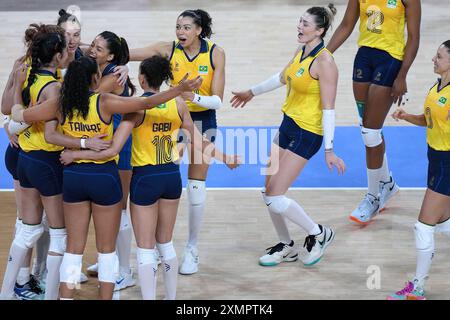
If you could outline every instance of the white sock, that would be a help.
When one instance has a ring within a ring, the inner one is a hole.
[[[387,182],[389,182],[391,174],[390,173],[388,163],[386,152],[385,151],[383,158],[383,162],[382,167],[381,167],[379,172],[380,176],[379,177],[380,181]]]
[[[304,210],[298,203],[291,199],[290,198],[290,203],[286,210],[283,213],[283,215],[293,222],[301,227],[310,235],[315,235],[321,233],[320,229],[316,223],[312,220]]]
[[[206,196],[205,181],[189,179],[187,187],[188,198],[189,208],[189,236],[187,246],[197,247],[198,237],[201,227],[203,219],[205,203]],[[195,202],[193,205],[191,198],[195,198]]]
[[[291,242],[291,238],[286,223],[284,216],[277,214],[273,213],[269,210],[270,217],[275,228],[277,234],[280,241],[286,244],[288,244]],[[264,200],[265,197],[265,189],[264,187],[262,191],[262,196]]]
[[[63,257],[62,255],[52,256],[54,255],[48,255],[47,260],[47,271],[46,281],[45,300],[57,300],[59,295],[60,276],[60,272],[59,272]]]
[[[45,271],[46,267],[46,263],[50,241],[50,237],[49,232],[48,230],[43,232],[43,233],[35,245],[36,251],[35,250],[36,255],[33,261],[33,275],[39,277],[43,275]]]
[[[450,218],[446,220],[437,224],[436,227],[435,232],[438,233],[443,233],[447,235],[450,235]]]
[[[28,267],[23,267],[21,268],[20,269],[17,278],[17,283],[22,286],[23,285],[30,281],[30,268]]]
[[[132,231],[132,226],[130,221],[129,216],[126,210],[122,210],[122,214],[121,219],[119,232],[117,238],[116,249],[119,261],[120,271],[122,273],[130,273],[130,255],[131,251]]]
[[[10,249],[8,262],[5,271],[0,294],[0,299],[9,299],[13,297],[14,293],[14,287],[20,267],[22,266],[26,255],[29,249],[17,245],[13,242]]]
[[[156,292],[156,278],[158,265],[156,259],[155,249],[146,249],[137,247],[138,273],[138,277],[142,295],[143,300],[155,300]]]
[[[417,279],[418,284],[422,289],[428,276],[434,254],[435,245],[434,240],[434,235],[435,227],[427,225],[418,221],[415,225],[415,235],[416,245],[417,259],[415,279]]]
[[[380,176],[381,168],[377,169],[367,169],[368,189],[368,193],[378,198],[379,190]]]
[[[157,247],[160,254],[163,268],[165,291],[165,300],[175,300],[176,296],[177,285],[178,267],[178,260],[172,242],[168,242],[163,244],[157,243]]]

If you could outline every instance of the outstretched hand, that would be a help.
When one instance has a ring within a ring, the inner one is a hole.
[[[246,103],[250,101],[254,96],[251,90],[247,90],[247,91],[234,92],[233,90],[232,94],[234,95],[230,101],[230,104],[231,102],[233,108],[243,107],[247,104]]]
[[[335,155],[333,151],[329,152],[325,152],[325,160],[327,165],[331,172],[332,170],[333,172],[333,166],[336,167],[337,170],[339,175],[342,174],[344,174],[345,170],[345,164],[343,160],[337,156]]]

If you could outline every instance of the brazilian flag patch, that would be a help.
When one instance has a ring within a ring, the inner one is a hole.
[[[198,73],[199,75],[203,75],[208,74],[208,66],[206,66],[200,65],[198,68]]]
[[[440,97],[440,98],[437,103],[439,106],[444,107],[445,103],[446,105],[447,100],[448,99],[444,97]]]

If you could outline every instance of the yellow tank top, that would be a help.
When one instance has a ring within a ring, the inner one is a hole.
[[[86,120],[81,115],[75,114],[72,119],[64,119],[64,123],[61,126],[62,130],[65,135],[77,138],[92,138],[97,135],[103,134],[107,134],[106,140],[111,140],[113,136],[113,126],[112,121],[106,122],[102,119],[99,113],[99,101],[100,95],[97,93],[93,93],[89,98],[89,110]],[[95,163],[100,164],[108,162],[112,160],[117,160],[118,156],[97,161],[91,160],[81,160],[75,162],[77,163]]]
[[[450,151],[450,84],[447,84],[444,88],[438,89],[441,80],[439,80],[430,90],[424,104],[424,113],[427,124],[427,143],[432,148],[439,151]]]
[[[63,149],[63,147],[58,146],[47,143],[44,136],[45,128],[45,122],[41,121],[33,124],[19,135],[19,145],[25,152],[41,150],[51,152],[59,151]],[[56,76],[51,72],[44,70],[37,70],[35,81],[30,88],[30,105],[27,107],[32,107],[38,103],[41,93],[46,86],[57,81]]]
[[[396,59],[403,60],[405,44],[405,38],[404,34],[405,26],[405,8],[401,0],[359,0],[360,12],[360,33],[358,41],[358,47],[364,46],[383,50],[387,52]]]
[[[26,88],[28,84],[28,79],[31,69],[31,59],[32,58],[28,57],[25,59],[25,63],[28,65],[26,77],[27,80],[24,83],[22,89]],[[56,69],[55,79],[59,82],[61,83],[63,82],[63,78],[61,69]]]
[[[191,59],[187,55],[181,45],[178,41],[174,41],[174,49],[170,61],[174,78],[171,83],[177,85],[187,72],[190,80],[198,76],[202,77],[203,81],[199,89],[194,92],[200,95],[208,96],[212,96],[211,87],[214,71],[214,66],[212,60],[212,54],[215,44],[208,40],[201,39],[201,45],[199,54]],[[186,101],[189,111],[194,112],[198,112],[208,110],[208,109],[200,106],[190,101]]]
[[[322,118],[322,104],[320,94],[320,90],[319,81],[311,76],[309,71],[311,65],[317,56],[325,50],[329,52],[324,46],[323,42],[313,49],[307,57],[301,58],[303,53],[304,48],[298,53],[293,62],[285,71],[284,76],[287,86],[287,91],[286,98],[282,110],[285,114],[294,120],[297,125],[303,129],[319,135],[323,135]]]
[[[149,110],[145,110],[144,118],[142,122],[132,130],[132,156],[131,163],[133,167],[137,166],[154,165],[164,164],[174,162],[179,158],[177,147],[177,138],[179,129],[182,124],[182,120],[178,112],[176,101],[177,100],[173,99],[167,102]]]

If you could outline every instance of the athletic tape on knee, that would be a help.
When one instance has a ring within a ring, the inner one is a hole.
[[[152,264],[156,265],[158,262],[157,263],[156,251],[154,248],[152,249],[141,248],[137,247],[137,258],[138,266]]]
[[[13,241],[16,245],[22,248],[28,249],[29,248],[33,248],[35,244],[44,231],[44,230],[41,224],[36,225],[32,225],[22,224],[19,231],[16,235]]]
[[[60,282],[64,282],[70,284],[77,285],[80,281],[81,272],[82,266],[82,259],[83,255],[73,254],[65,252],[62,261],[60,268]]]
[[[286,211],[290,204],[291,200],[283,195],[279,196],[265,196],[264,199],[266,204],[271,212],[278,214],[282,214]]]
[[[48,251],[56,253],[61,255],[65,253],[67,241],[67,232],[65,228],[57,229],[50,228],[49,230],[50,238],[50,242]]]
[[[129,214],[125,211],[126,212],[122,211],[121,219],[120,224],[120,230],[123,230],[131,228],[131,223],[129,218]]]
[[[118,257],[115,251],[111,253],[98,253],[98,278],[100,282],[104,282],[115,283],[118,276],[119,270],[119,264]]]
[[[424,224],[418,221],[415,225],[414,229],[415,233],[416,249],[419,251],[434,251],[434,233],[435,227]]]
[[[364,127],[362,127],[361,130],[362,137],[364,142],[367,147],[375,147],[381,144],[382,140],[381,129],[372,129]]]
[[[158,249],[162,261],[167,261],[172,259],[176,257],[176,252],[173,246],[173,244],[171,240],[170,242],[162,244],[161,243],[157,243],[156,245]]]
[[[204,203],[206,199],[206,194],[205,181],[195,180],[190,179],[188,180],[187,189],[187,193],[190,205],[200,205]]]
[[[357,101],[356,100],[356,104],[358,113],[361,123],[362,123],[363,116],[364,114],[365,102]]]

